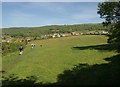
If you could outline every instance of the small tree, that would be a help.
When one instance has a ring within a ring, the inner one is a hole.
[[[113,43],[116,47],[117,45],[117,49],[119,53],[120,51],[120,2],[102,2],[104,3],[99,3],[98,6],[98,12],[97,13],[99,14],[101,18],[105,19],[105,21],[103,23],[104,26],[109,26],[110,27],[109,32],[110,33],[108,41],[109,43]]]

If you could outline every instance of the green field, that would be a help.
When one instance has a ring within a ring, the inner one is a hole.
[[[73,67],[74,69],[74,65],[83,64],[93,65],[98,64],[96,65],[105,64],[109,64],[110,61],[106,61],[105,58],[109,58],[114,56],[118,54],[114,51],[111,51],[110,48],[107,48],[107,38],[106,36],[94,35],[79,35],[81,36],[77,36],[60,38],[51,39],[34,41],[33,43],[37,44],[35,45],[37,46],[33,49],[30,49],[30,43],[24,50],[23,55],[18,55],[19,53],[19,51],[3,56],[3,70],[6,72],[2,75],[6,76],[11,74],[15,74],[19,76],[21,78],[23,78],[27,76],[37,76],[39,82],[47,83],[48,82],[52,83],[57,82],[58,75],[63,74],[64,71],[67,70],[72,70]],[[42,46],[42,47],[40,46],[41,44]]]

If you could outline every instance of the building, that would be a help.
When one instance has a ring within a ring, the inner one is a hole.
[[[80,32],[75,31],[75,32],[70,33],[73,35],[82,35],[84,33]]]
[[[56,33],[52,35],[52,38],[60,37],[62,36],[58,33]]]
[[[63,37],[66,37],[71,36],[71,33],[67,33],[63,34],[59,34]]]
[[[5,36],[2,40],[2,42],[11,43],[12,43],[13,38],[9,36]]]

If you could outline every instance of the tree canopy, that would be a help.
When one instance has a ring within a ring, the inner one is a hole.
[[[105,19],[105,21],[103,23],[104,26],[109,26],[110,27],[109,31],[110,33],[109,37],[108,42],[114,44],[116,47],[119,53],[120,51],[120,1],[118,2],[107,2],[99,3],[98,6],[98,12],[97,13],[101,16],[99,17]]]

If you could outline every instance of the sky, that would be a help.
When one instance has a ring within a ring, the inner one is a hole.
[[[2,2],[2,27],[35,27],[39,26],[54,25],[74,24],[78,24],[95,23],[99,23],[103,22],[103,21],[97,13],[97,8],[98,2]]]

